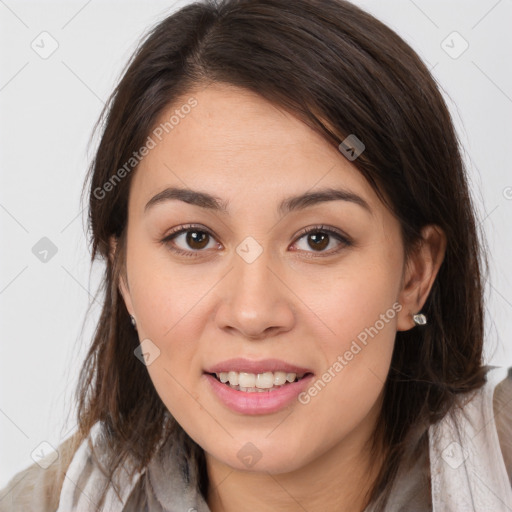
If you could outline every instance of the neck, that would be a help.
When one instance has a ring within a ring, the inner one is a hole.
[[[366,444],[373,433],[373,429],[364,433],[358,430],[352,433],[327,451],[307,464],[291,472],[275,474],[267,472],[251,472],[235,470],[206,453],[206,461],[209,483],[207,501],[211,512],[238,512],[242,510],[278,510],[284,512],[302,510],[321,510],[325,512],[336,512],[340,510],[363,511],[368,504],[368,494],[375,481],[384,461],[384,451],[381,447],[378,455],[372,459]]]

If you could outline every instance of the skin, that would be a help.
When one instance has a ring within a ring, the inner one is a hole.
[[[380,468],[386,452],[371,460],[364,444],[370,439],[381,408],[383,386],[388,373],[396,332],[416,327],[411,316],[422,309],[445,254],[446,238],[439,228],[429,225],[423,230],[424,242],[406,263],[399,223],[350,161],[302,122],[247,90],[218,83],[197,89],[164,112],[162,121],[193,95],[199,104],[144,157],[134,175],[129,198],[126,250],[126,274],[119,284],[128,311],[136,318],[140,341],[149,338],[161,353],[147,368],[160,398],[186,431],[205,451],[210,487],[207,500],[212,512],[250,510],[362,510],[366,504],[365,494]],[[210,389],[202,374],[205,367],[236,356],[252,359],[276,358],[311,369],[318,378],[350,347],[352,341],[397,302],[402,308],[307,405],[297,402],[275,413],[256,416],[237,413],[227,409]],[[276,209],[282,198],[332,186],[349,190],[367,201],[373,213],[350,201],[329,201],[281,216]],[[211,193],[228,203],[228,213],[214,212],[175,199],[159,203],[143,213],[149,199],[170,185]],[[296,236],[302,228],[323,225],[344,231],[353,243],[348,246],[329,234],[329,243],[319,249],[307,235]],[[166,244],[161,241],[172,229],[191,223],[201,225],[191,231],[209,230],[214,234],[201,244],[188,245],[185,233]],[[235,250],[248,235],[261,245],[263,253],[249,265]],[[261,459],[249,469],[236,454],[249,441],[261,452]],[[196,254],[195,258],[172,253],[171,246]],[[112,253],[117,249],[112,239]]]

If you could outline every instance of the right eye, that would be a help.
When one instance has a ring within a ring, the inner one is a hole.
[[[183,226],[177,228],[163,239],[161,242],[165,244],[170,250],[178,254],[189,257],[196,257],[208,247],[208,242],[212,241],[213,235],[210,231],[200,226],[189,225]],[[180,246],[176,246],[178,241],[183,245]]]

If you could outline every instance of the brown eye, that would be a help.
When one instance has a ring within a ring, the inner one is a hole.
[[[309,246],[316,250],[320,250],[320,251],[324,249],[328,246],[329,242],[329,235],[325,233],[319,232],[308,234],[307,237]]]
[[[186,243],[190,248],[198,250],[203,249],[206,247],[209,237],[208,233],[196,230],[187,230],[185,239]]]
[[[181,255],[194,257],[198,256],[207,249],[209,243],[215,240],[212,234],[205,230],[192,226],[187,226],[176,230],[161,241],[170,248],[169,249],[176,253]]]
[[[299,235],[298,242],[295,243],[301,251],[312,253],[319,253],[320,256],[334,254],[346,247],[353,245],[349,238],[336,230],[322,226],[316,226],[316,227],[304,229]],[[332,244],[330,243],[337,241],[339,243],[331,250],[325,250]],[[300,248],[299,243],[303,238],[306,242]]]

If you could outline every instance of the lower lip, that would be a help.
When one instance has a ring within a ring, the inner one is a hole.
[[[260,414],[268,414],[276,412],[280,410],[293,402],[302,391],[308,387],[314,375],[310,374],[299,381],[287,384],[274,391],[262,392],[245,392],[236,390],[227,385],[222,383],[210,374],[204,374],[211,387],[211,388],[224,405],[236,412],[255,415]]]

